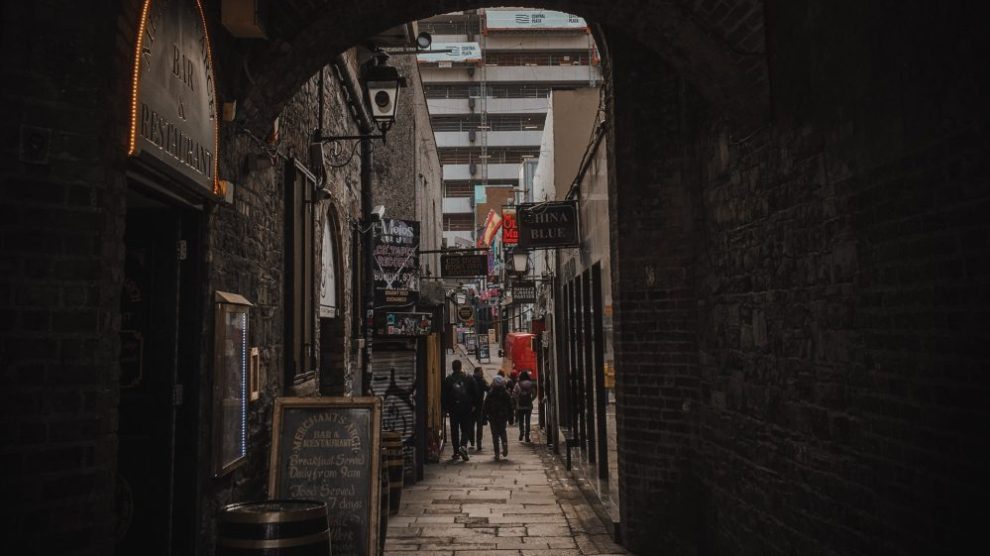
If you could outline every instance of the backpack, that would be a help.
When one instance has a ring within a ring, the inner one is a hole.
[[[532,407],[533,399],[533,390],[534,390],[532,382],[519,382],[519,392],[517,398],[517,403],[519,407]]]
[[[473,399],[469,390],[466,377],[452,380],[450,386],[450,392],[452,407],[462,411],[472,406]]]

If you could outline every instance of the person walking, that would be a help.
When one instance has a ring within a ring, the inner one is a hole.
[[[505,387],[506,382],[503,376],[495,376],[484,404],[483,412],[490,425],[494,455],[496,461],[507,456],[508,450],[506,426],[512,415],[511,398]]]
[[[535,386],[530,377],[529,372],[524,370],[519,376],[519,380],[513,391],[513,397],[515,401],[516,409],[516,414],[519,426],[519,441],[523,441],[530,442],[530,424],[531,414],[533,407],[533,401],[535,397]]]
[[[476,399],[475,389],[475,381],[463,373],[461,360],[455,359],[452,364],[452,374],[445,379],[441,393],[441,405],[444,411],[449,415],[453,452],[452,459],[456,460],[459,456],[465,461],[470,460],[465,446],[472,434],[471,425],[471,417],[475,410],[474,404]]]
[[[518,381],[519,372],[514,369],[509,373],[509,378],[506,383],[506,387],[507,391],[510,395],[512,406],[512,413],[513,419],[510,419],[510,423],[514,425],[513,421],[516,413],[515,387]]]
[[[475,425],[475,433],[476,451],[482,451],[482,442],[484,427],[487,423],[483,408],[484,400],[489,390],[489,385],[484,376],[482,367],[478,366],[474,368],[473,375],[476,390],[474,423]]]

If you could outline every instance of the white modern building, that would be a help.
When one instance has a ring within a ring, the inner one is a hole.
[[[582,18],[559,12],[516,8],[491,8],[445,14],[419,22],[420,29],[433,35],[432,51],[418,56],[430,114],[443,170],[443,239],[448,247],[472,247],[488,212],[506,202],[532,200],[522,162],[538,158],[550,91],[557,89],[575,89],[597,86],[601,80],[598,52],[587,24]]]

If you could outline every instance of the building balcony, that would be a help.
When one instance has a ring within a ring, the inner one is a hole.
[[[540,145],[543,132],[539,130],[532,130],[528,131],[487,131],[487,147],[507,147],[536,146]],[[480,147],[482,143],[482,132],[478,131],[473,134],[469,132],[435,132],[437,148],[454,147]]]
[[[482,171],[483,170],[480,164],[475,166],[476,171],[472,176],[469,164],[445,164],[443,167],[443,179],[455,181],[477,180],[480,182],[483,176]],[[490,180],[517,180],[519,176],[520,163],[505,163],[503,164],[489,164],[487,178]]]
[[[429,66],[420,67],[422,80],[425,84],[440,83],[469,83],[481,80],[481,73],[485,71],[485,80],[492,83],[506,82],[513,83],[523,82],[584,83],[601,81],[601,74],[599,66],[583,65],[565,65],[551,66],[547,65],[519,66],[498,66],[490,65],[483,68],[476,68],[470,73],[468,67],[441,68]]]
[[[473,110],[468,99],[428,99],[427,102],[431,116],[460,115],[481,113],[483,107],[488,113],[511,114],[543,114],[548,110],[548,98],[487,98],[484,103],[479,99],[475,99]]]
[[[474,209],[471,197],[444,197],[442,201],[442,211],[444,214],[459,213],[472,213]]]

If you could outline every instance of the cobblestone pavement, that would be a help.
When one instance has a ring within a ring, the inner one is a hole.
[[[552,556],[629,554],[611,540],[605,528],[574,483],[540,441],[534,418],[533,443],[518,442],[518,428],[509,426],[509,452],[507,460],[495,461],[487,427],[482,452],[470,451],[468,462],[450,460],[451,450],[446,446],[441,462],[426,466],[424,480],[403,490],[399,515],[390,516],[385,551],[386,556],[415,553],[419,556],[479,556],[483,555]],[[496,364],[484,364],[486,374],[491,377],[497,368]],[[473,362],[461,354],[467,372],[473,367]]]

